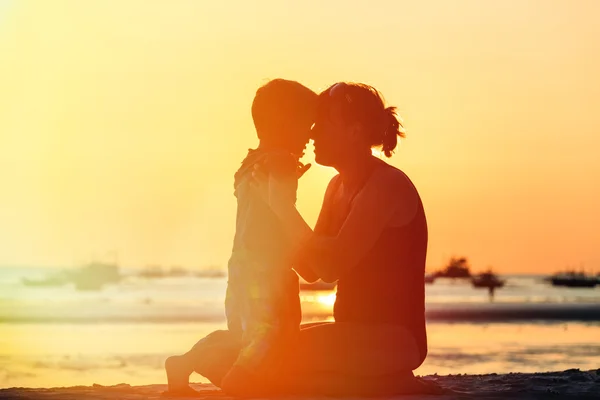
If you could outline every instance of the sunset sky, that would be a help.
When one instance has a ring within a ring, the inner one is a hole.
[[[491,266],[501,273],[551,273],[572,265],[600,273],[600,2],[592,1],[280,1],[44,1],[0,0],[0,265],[71,266],[117,251],[123,266],[172,265],[195,268],[213,265],[225,266],[231,250],[235,215],[233,175],[248,148],[257,145],[249,107],[257,87],[276,77],[297,80],[318,92],[339,80],[366,82],[381,90],[389,104],[399,107],[408,135],[390,162],[410,175],[424,200],[430,231],[428,269],[438,268],[452,255],[468,256],[475,272]],[[298,208],[311,224],[315,222],[327,182],[336,171],[316,166],[301,180]]]

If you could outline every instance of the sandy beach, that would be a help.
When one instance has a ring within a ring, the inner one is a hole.
[[[449,375],[445,376],[431,375],[421,377],[421,379],[436,383],[445,390],[443,394],[435,395],[389,396],[385,399],[401,398],[406,399],[438,399],[442,400],[459,399],[507,398],[520,400],[539,399],[600,399],[600,370],[584,371],[573,369],[561,372],[470,375]],[[110,400],[115,399],[131,400],[146,399],[165,399],[160,394],[167,389],[166,384],[160,384],[141,386],[133,386],[124,383],[112,386],[93,385],[56,388],[18,388],[0,389],[0,399],[59,399],[63,400],[80,399]],[[215,386],[208,384],[193,384],[194,389],[199,390],[198,399],[230,399]]]

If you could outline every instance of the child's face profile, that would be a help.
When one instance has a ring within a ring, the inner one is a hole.
[[[302,113],[297,116],[297,118],[291,119],[287,127],[287,132],[282,133],[286,135],[286,139],[288,143],[288,147],[291,152],[295,154],[302,155],[310,139],[312,126],[314,122],[314,115],[311,113]]]

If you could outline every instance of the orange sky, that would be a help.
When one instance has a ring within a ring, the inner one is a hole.
[[[408,172],[423,196],[430,227],[429,269],[439,267],[450,255],[467,255],[476,271],[493,265],[499,272],[552,272],[572,264],[600,272],[600,120],[600,3],[593,1],[372,1],[355,5],[349,1],[259,2],[147,1],[77,1],[27,2],[0,0],[0,265],[73,265],[116,249],[124,266],[159,264],[196,268],[213,264],[225,266],[231,248],[235,211],[231,177],[248,148],[256,144],[249,108],[256,88],[273,77],[293,78],[318,91],[341,79],[374,84],[403,115],[408,136],[390,162]],[[326,183],[335,171],[318,166],[301,181],[298,207],[312,224],[317,216]]]

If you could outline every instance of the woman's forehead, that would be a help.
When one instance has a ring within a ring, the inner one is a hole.
[[[315,123],[328,123],[341,124],[343,121],[343,115],[342,106],[339,101],[328,96],[324,96],[319,103],[317,110],[316,118]]]

